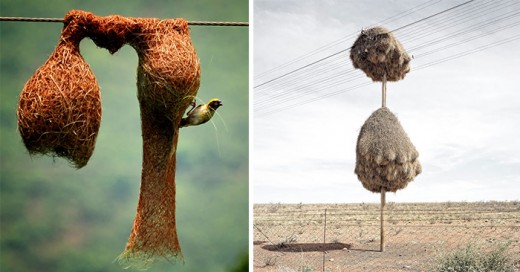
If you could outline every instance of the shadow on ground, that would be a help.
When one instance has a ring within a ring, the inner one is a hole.
[[[270,245],[266,245],[262,246],[263,249],[271,251],[284,252],[317,252],[339,250],[347,250],[351,248],[353,244],[337,243],[279,243],[281,244]]]

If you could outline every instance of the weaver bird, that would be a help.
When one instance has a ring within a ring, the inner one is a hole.
[[[221,106],[223,106],[222,102],[219,99],[215,98],[210,100],[207,104],[201,104],[197,106],[195,100],[191,103],[192,107],[187,113],[187,117],[181,119],[180,125],[181,129],[183,127],[198,125],[205,123],[210,120],[213,116],[216,110]]]

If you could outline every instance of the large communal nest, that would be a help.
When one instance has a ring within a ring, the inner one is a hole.
[[[422,170],[421,165],[418,160],[419,154],[399,122],[396,116],[386,107],[382,107],[371,114],[362,127],[357,141],[356,154],[356,163],[355,172],[365,188],[370,191],[378,193],[383,189],[387,191],[395,192],[406,187],[408,183],[414,179]]]
[[[82,57],[79,50],[79,43],[82,37],[74,36],[73,25],[65,26],[56,48],[48,59],[33,75],[24,86],[19,99],[19,106],[17,112],[19,130],[24,143],[30,153],[40,153],[60,156],[69,160],[75,167],[80,168],[86,165],[93,152],[101,118],[101,105],[99,88],[94,75],[89,66]]]
[[[362,31],[351,48],[350,53],[350,58],[355,68],[363,70],[373,81],[382,81],[386,74],[386,81],[397,81],[403,79],[410,70],[409,62],[412,60],[399,41],[394,36],[392,32],[383,27],[374,27]]]

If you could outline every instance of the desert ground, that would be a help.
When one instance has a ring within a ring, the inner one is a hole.
[[[518,271],[520,271],[520,201],[497,202],[499,201],[485,202],[406,203],[387,203],[384,217],[384,251],[380,252],[380,203],[338,204],[287,204],[275,203],[254,205],[253,239],[254,247],[254,271],[260,271],[432,271],[439,259],[453,250],[470,245],[485,251],[505,247],[507,252],[516,263]]]

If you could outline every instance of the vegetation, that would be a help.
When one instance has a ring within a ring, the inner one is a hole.
[[[465,247],[461,248],[449,253],[441,258],[438,265],[434,271],[439,272],[515,272],[513,262],[507,250],[507,244],[498,246],[492,250],[488,252],[472,244],[470,244]]]
[[[87,38],[81,44],[81,53],[94,72],[101,89],[103,113],[101,126],[94,153],[87,166],[79,170],[73,168],[63,159],[29,155],[25,149],[17,130],[16,111],[19,93],[31,75],[48,57],[57,43],[62,26],[58,23],[36,23],[0,22],[0,271],[125,271],[113,260],[123,251],[131,229],[137,205],[141,173],[142,149],[136,82],[137,55],[131,47],[125,46],[112,57],[106,50],[98,48]],[[192,26],[191,31],[192,39],[200,59],[202,75],[198,97],[205,102],[217,96],[225,105],[210,124],[181,129],[177,154],[177,227],[185,264],[172,264],[162,260],[148,271],[228,271],[243,264],[248,240],[248,27],[208,27]],[[220,1],[163,1],[100,2],[55,0],[48,2],[32,1],[30,5],[14,0],[1,0],[0,4],[1,16],[62,17],[70,9],[82,9],[101,15],[118,14],[126,16],[167,18],[182,17],[189,20],[248,21],[248,0]]]
[[[255,271],[302,271],[302,264],[319,271],[324,269],[359,271],[510,271],[511,264],[518,270],[520,264],[518,230],[518,219],[520,215],[520,201],[491,201],[487,202],[388,203],[387,207],[389,212],[387,237],[388,245],[383,253],[379,252],[379,207],[377,203],[327,204],[287,204],[277,203],[253,205],[254,222],[253,237]],[[477,267],[482,266],[481,270],[450,270],[449,266],[457,261],[468,260]],[[439,255],[460,247],[464,248],[451,254]],[[472,247],[465,249],[467,243],[472,243]],[[324,255],[328,261],[323,263]],[[470,256],[464,259],[459,256]]]

